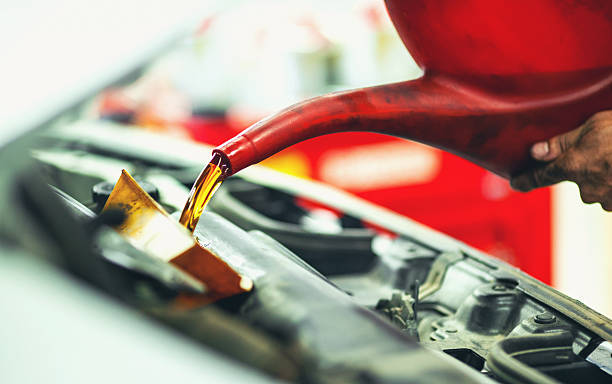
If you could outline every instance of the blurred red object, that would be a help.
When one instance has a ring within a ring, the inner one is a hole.
[[[225,116],[193,116],[182,124],[192,138],[196,141],[214,145],[221,143],[233,134],[233,129]]]

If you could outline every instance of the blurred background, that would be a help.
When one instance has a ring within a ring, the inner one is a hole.
[[[143,71],[99,95],[87,113],[93,116],[217,146],[258,120],[295,102],[329,92],[416,78],[422,74],[401,43],[388,18],[382,0],[297,0],[223,1],[208,1],[212,13],[198,23],[196,31]],[[511,191],[507,181],[453,155],[412,142],[369,133],[344,133],[314,139],[292,147],[265,161],[263,165],[300,177],[328,183],[414,219],[506,261],[605,314],[612,316],[612,241],[608,235],[612,229],[612,219],[598,206],[582,205],[576,185],[568,183],[524,194]]]

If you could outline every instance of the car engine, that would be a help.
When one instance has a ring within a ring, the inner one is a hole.
[[[151,328],[150,338],[164,340],[170,354],[172,343],[187,343],[199,353],[188,352],[179,364],[205,367],[209,382],[393,383],[585,383],[611,383],[612,365],[612,324],[611,320],[501,261],[413,221],[331,187],[259,167],[250,168],[226,180],[201,219],[194,234],[199,243],[253,283],[253,290],[202,305],[195,299],[207,290],[204,284],[178,268],[134,248],[112,229],[122,218],[101,210],[123,168],[176,219],[210,147],[101,120],[80,120],[68,123],[56,122],[52,127],[22,136],[0,150],[0,159],[12,167],[3,167],[1,240],[3,272],[1,296],[8,316],[3,337],[16,356],[29,350],[30,364],[44,370],[47,355],[65,356],[66,370],[78,370],[69,358],[75,351],[82,358],[105,344],[93,336],[76,337],[114,329],[112,323],[79,332],[79,326],[95,323],[88,308],[100,306],[100,313],[119,313],[115,317],[129,316],[135,327],[107,348],[109,360],[94,363],[110,372],[118,367],[112,356],[133,345],[149,345],[139,331]],[[160,356],[142,367],[135,361],[123,367],[122,378],[166,377],[157,370],[171,362]],[[58,297],[74,295],[76,290],[90,296],[57,303]],[[175,366],[188,382],[189,370]],[[54,312],[67,314],[53,323]],[[32,323],[46,331],[26,328]]]

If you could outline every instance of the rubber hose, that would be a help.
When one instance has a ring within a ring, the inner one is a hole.
[[[487,365],[491,372],[507,383],[516,384],[554,384],[558,382],[535,369],[527,365],[512,356],[518,353],[527,351],[534,352],[571,346],[573,339],[573,335],[568,332],[557,332],[551,333],[537,334],[528,336],[510,337],[500,341],[491,348],[487,357]]]

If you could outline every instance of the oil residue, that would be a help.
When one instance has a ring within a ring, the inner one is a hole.
[[[197,178],[190,192],[190,194],[182,213],[179,222],[189,230],[193,232],[204,209],[222,182],[229,168],[224,158],[220,155],[215,153],[210,161]]]

